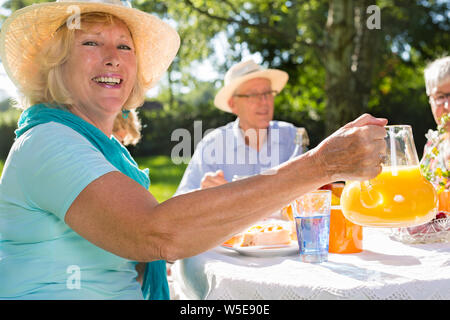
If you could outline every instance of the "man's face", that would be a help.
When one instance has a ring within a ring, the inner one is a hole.
[[[274,97],[271,93],[272,89],[270,80],[266,78],[254,78],[243,83],[236,89],[233,95],[228,101],[232,112],[238,116],[240,120],[240,126],[244,131],[250,129],[265,129],[269,127],[270,122],[273,118],[274,106]]]

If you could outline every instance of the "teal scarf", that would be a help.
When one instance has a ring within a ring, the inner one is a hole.
[[[60,108],[51,108],[43,104],[37,104],[25,110],[21,115],[18,122],[18,128],[15,132],[17,138],[28,130],[37,125],[50,122],[56,122],[68,126],[85,137],[95,147],[103,154],[108,161],[120,171],[137,182],[148,190],[150,182],[148,169],[140,170],[137,164],[131,156],[127,149],[117,141],[114,137],[110,139],[100,130],[96,127],[64,109]],[[142,288],[144,299],[149,300],[167,300],[170,298],[166,273],[166,263],[162,260],[147,263],[144,275],[144,280]]]

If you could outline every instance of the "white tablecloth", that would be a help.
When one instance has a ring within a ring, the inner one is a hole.
[[[364,252],[352,254],[329,254],[329,261],[319,264],[302,263],[297,255],[264,258],[243,256],[238,253],[219,247],[194,257],[178,261],[172,266],[173,280],[173,296],[179,299],[247,299],[255,300],[264,299],[401,299],[450,299],[450,243],[419,244],[407,245],[390,239],[386,229],[364,228],[363,244]]]

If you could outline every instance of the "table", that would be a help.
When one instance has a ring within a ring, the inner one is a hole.
[[[364,228],[363,243],[364,250],[360,253],[348,254],[329,254],[329,261],[319,264],[312,264],[301,262],[296,254],[285,257],[248,257],[220,247],[190,258],[178,261],[172,267],[174,296],[180,299],[229,299],[259,300],[268,299],[281,300],[300,299],[406,299],[450,299],[450,243],[416,244],[406,244],[390,239],[387,229]]]

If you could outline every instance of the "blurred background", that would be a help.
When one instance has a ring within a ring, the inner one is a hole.
[[[181,38],[181,47],[175,60],[159,85],[148,92],[145,104],[140,108],[139,115],[143,123],[142,140],[129,150],[141,166],[150,168],[151,190],[159,201],[167,199],[174,193],[184,171],[186,164],[175,165],[170,158],[171,150],[179,141],[171,141],[171,133],[178,128],[185,128],[193,134],[194,121],[202,120],[202,131],[220,126],[234,119],[232,115],[220,111],[213,106],[213,98],[222,84],[225,71],[238,61],[251,58],[268,68],[282,69],[290,75],[288,84],[275,101],[275,119],[287,121],[307,129],[313,147],[339,127],[366,112],[389,119],[389,124],[408,124],[412,126],[417,150],[420,158],[426,140],[424,136],[428,129],[436,129],[425,91],[423,72],[426,65],[433,60],[449,54],[450,34],[450,0],[313,0],[309,1],[259,0],[244,1],[240,0],[131,0],[132,6],[160,17],[176,28]],[[0,171],[14,138],[14,132],[20,112],[10,102],[17,97],[17,92],[0,65]],[[0,0],[0,23],[14,11],[30,4],[47,1],[31,0]]]

